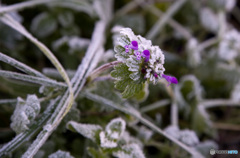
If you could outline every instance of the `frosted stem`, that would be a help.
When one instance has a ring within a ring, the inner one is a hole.
[[[167,99],[163,100],[161,100],[149,105],[147,105],[140,109],[141,113],[145,113],[159,108],[162,107],[163,107],[169,104],[171,102]]]
[[[0,76],[7,78],[11,78],[15,79],[29,82],[47,86],[63,88],[63,87],[67,87],[66,84],[62,83],[56,81],[51,79],[41,78],[32,76],[19,73],[13,72],[8,71],[0,70]]]
[[[18,61],[0,52],[0,61],[2,61],[13,66],[18,69],[30,75],[37,76],[35,77],[48,78],[45,76],[41,73],[37,71],[26,65],[25,64]]]
[[[118,61],[112,61],[114,62],[107,63],[97,68],[91,73],[89,77],[91,81],[95,79],[99,74],[108,69],[111,68],[116,65],[122,62]]]
[[[31,7],[42,4],[45,4],[49,2],[56,1],[58,0],[31,0],[29,1],[23,2],[16,4],[15,4],[8,6],[0,7],[0,14],[1,14],[14,11],[19,10],[20,10]]]
[[[164,16],[160,17],[158,21],[155,24],[150,30],[147,34],[146,36],[148,39],[152,39],[156,36],[158,35],[158,34],[169,19],[171,17],[177,12],[186,1],[187,0],[179,0],[175,2],[168,10]]]

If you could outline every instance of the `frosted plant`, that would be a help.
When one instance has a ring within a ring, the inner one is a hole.
[[[68,128],[73,130],[76,131],[81,134],[85,137],[91,139],[92,141],[96,141],[97,133],[100,133],[98,132],[102,131],[102,127],[98,125],[86,124],[77,123],[73,121],[69,121],[71,122],[68,122],[67,126]]]
[[[181,130],[176,126],[171,125],[164,129],[164,131],[175,138],[179,140],[185,144],[189,146],[194,146],[198,144],[199,142],[199,140],[195,132],[187,129],[183,130]]]
[[[75,157],[71,156],[69,152],[65,152],[65,151],[58,150],[58,151],[48,156],[48,158],[73,158]]]
[[[224,34],[222,41],[220,42],[219,49],[218,54],[219,52],[219,57],[224,60],[232,60],[239,55],[240,45],[239,46],[240,40],[240,34],[237,30],[233,29],[228,31]]]
[[[153,132],[154,131],[150,130],[144,126],[141,126],[139,129],[139,137],[145,139],[143,140],[147,141],[152,137],[153,133]]]
[[[110,74],[117,80],[115,83],[115,87],[120,90],[124,90],[123,97],[126,98],[132,96],[144,87],[142,86],[146,81],[156,84],[161,78],[165,78],[169,83],[169,85],[172,83],[177,84],[178,82],[176,78],[171,76],[168,76],[164,74],[165,69],[163,65],[165,57],[161,49],[157,46],[153,46],[151,41],[146,39],[139,35],[136,36],[130,28],[121,29],[117,44],[114,48],[115,53],[116,52],[115,56],[121,64],[115,66],[115,70]]]
[[[111,120],[106,127],[105,130],[100,133],[100,137],[101,147],[110,148],[118,147],[117,146],[117,142],[122,136],[125,130],[126,126],[126,124],[124,120],[120,118],[116,118],[116,119]]]
[[[124,145],[121,149],[120,151],[116,152],[113,153],[113,155],[119,158],[145,158],[145,157],[140,147],[136,144],[131,144],[127,145]]]
[[[11,121],[12,121],[11,125],[10,125],[13,130],[18,134],[27,130],[28,130],[28,126],[35,118],[39,113],[40,111],[40,104],[38,99],[36,95],[28,95],[27,98],[27,100],[25,101],[19,97],[17,99],[17,104],[13,114],[11,117]]]
[[[200,52],[198,51],[197,47],[199,43],[198,42],[195,38],[191,38],[188,42],[187,45],[188,61],[189,65],[194,67],[200,64],[201,60]]]
[[[203,26],[204,27],[208,30],[215,33],[218,31],[219,27],[218,17],[217,16],[211,9],[207,8],[204,8],[200,10],[200,15],[199,13],[201,23]]]
[[[194,146],[199,143],[199,140],[195,132],[187,129],[185,130],[180,131],[180,136],[179,140],[186,144],[186,145],[190,146]]]
[[[178,127],[179,126],[171,125],[167,127],[164,129],[165,132],[177,139],[181,138],[180,137],[180,131]]]

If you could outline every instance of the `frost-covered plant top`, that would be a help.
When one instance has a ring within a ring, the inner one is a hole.
[[[115,57],[122,63],[116,66],[115,65],[115,70],[110,74],[117,80],[115,83],[115,87],[120,90],[124,90],[123,95],[124,99],[130,97],[138,93],[142,89],[143,85],[146,81],[149,82],[153,82],[155,85],[161,78],[165,78],[169,83],[169,85],[172,83],[177,84],[178,82],[175,77],[168,76],[164,74],[165,69],[163,65],[165,57],[161,49],[157,46],[153,46],[151,41],[146,39],[139,35],[136,36],[130,28],[121,29],[117,44],[114,49],[116,53]]]

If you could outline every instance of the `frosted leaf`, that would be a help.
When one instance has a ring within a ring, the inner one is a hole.
[[[102,131],[99,136],[100,136],[100,146],[104,148],[113,148],[117,147],[117,142],[113,140],[108,137],[106,132]]]
[[[123,135],[121,139],[122,144],[136,144],[141,148],[143,148],[143,144],[142,143],[139,139],[132,136],[126,131],[123,133]]]
[[[57,22],[54,16],[46,12],[42,12],[44,13],[41,13],[34,18],[31,25],[31,31],[32,31],[39,37],[44,37],[48,36],[54,32],[56,30],[57,26]]]
[[[70,121],[69,123],[68,121],[67,128],[73,131],[76,131],[81,134],[85,137],[91,139],[92,141],[96,141],[96,137],[98,133],[102,130],[102,127],[98,125],[87,124],[83,124],[72,121]]]
[[[40,111],[40,104],[38,99],[36,95],[29,95],[28,94],[27,99],[25,102],[23,99],[19,98],[17,98],[17,104],[13,114],[11,117],[11,121],[12,121],[11,125],[10,125],[13,130],[18,134],[25,131],[26,130],[28,130],[28,126],[35,118],[39,113]]]
[[[201,23],[203,26],[204,27],[208,30],[215,33],[217,32],[219,28],[219,24],[217,15],[211,10],[208,8],[204,8],[200,10],[200,19]]]
[[[198,45],[199,45],[198,41],[194,38],[192,38],[188,41],[187,46],[187,50],[188,60],[188,64],[193,67],[194,67],[198,66],[201,62],[201,58],[200,53],[198,50]]]
[[[231,93],[231,99],[237,102],[239,102],[240,100],[240,80],[234,87],[234,88]]]
[[[139,134],[138,135],[139,137],[145,139],[143,140],[147,141],[152,137],[153,133],[153,132],[154,131],[150,130],[144,126],[141,126],[139,129]]]
[[[109,138],[113,140],[117,140],[122,136],[124,131],[125,131],[126,125],[125,121],[121,118],[118,118],[111,120],[106,127],[106,129],[105,130]]]
[[[89,39],[81,38],[80,38],[76,36],[72,36],[68,37],[69,36],[65,36],[55,41],[52,46],[55,51],[59,50],[62,46],[67,45],[69,48],[70,49],[69,52],[71,54],[75,51],[86,49],[89,45],[90,44],[90,40]]]
[[[75,157],[71,156],[69,152],[65,152],[65,151],[58,150],[58,151],[48,156],[48,158],[73,158]]]
[[[180,131],[178,127],[179,126],[170,125],[172,126],[169,126],[164,129],[165,133],[166,133],[172,136],[177,139],[181,138],[180,137]]]
[[[73,21],[74,21],[74,17],[72,13],[70,12],[62,12],[58,15],[58,19],[60,23],[63,27],[67,27],[71,25],[72,25]]]
[[[219,57],[224,60],[228,60],[226,61],[233,60],[238,54],[239,56],[240,44],[239,46],[240,40],[240,34],[237,30],[233,29],[234,30],[230,30],[225,33],[221,42],[220,41],[219,49],[218,54],[219,52]]]
[[[145,158],[145,157],[142,150],[141,149],[137,144],[128,144],[130,145],[126,145],[122,146],[121,150],[113,153],[113,155],[119,158]]]
[[[195,132],[187,129],[185,130],[180,131],[180,135],[179,140],[186,144],[186,145],[190,146],[194,146],[199,143],[199,140]]]

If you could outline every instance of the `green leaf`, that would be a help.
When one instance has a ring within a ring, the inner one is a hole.
[[[141,83],[137,83],[137,82],[132,80],[126,88],[122,94],[123,98],[127,98],[131,97],[136,94],[140,91],[141,91],[142,87],[143,89],[143,84]]]
[[[57,26],[57,21],[55,17],[48,13],[44,12],[36,16],[33,20],[31,27],[31,31],[33,31],[36,36],[41,37],[45,37],[51,34],[56,30]]]
[[[107,158],[110,157],[100,151],[97,150],[91,147],[90,146],[87,150],[89,155],[93,158]]]
[[[141,91],[143,87],[143,84],[144,80],[140,79],[136,81],[132,80],[129,76],[131,75],[131,73],[128,69],[128,66],[124,64],[119,64],[115,66],[113,71],[111,72],[111,76],[118,80],[116,81],[115,82],[115,88],[124,92],[122,94],[123,98],[128,98],[133,96]]]
[[[149,92],[148,88],[148,84],[146,83],[142,85],[144,86],[143,87],[140,92],[134,95],[134,98],[139,102],[141,102],[145,101],[148,96]]]

